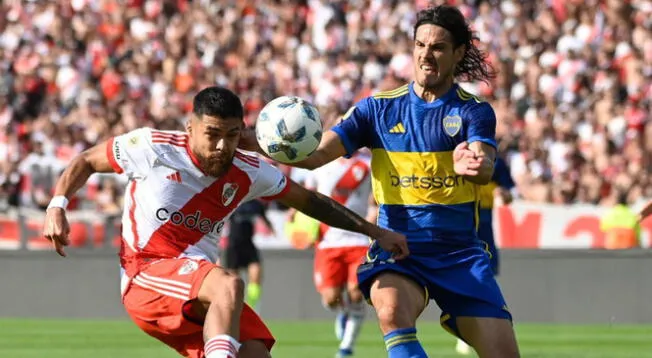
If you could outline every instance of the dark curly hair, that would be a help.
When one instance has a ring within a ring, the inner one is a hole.
[[[446,29],[452,36],[455,49],[462,45],[466,45],[466,50],[464,56],[455,69],[454,76],[463,81],[471,81],[478,80],[487,82],[496,76],[496,72],[492,66],[486,60],[488,55],[475,46],[474,41],[479,39],[475,35],[466,21],[462,13],[455,7],[443,5],[425,9],[418,12],[416,24],[414,26],[414,37],[416,38],[417,29],[422,25],[427,24],[432,24]]]
[[[244,115],[244,112],[242,104],[238,96],[230,90],[226,88],[217,86],[213,86],[205,88],[195,95],[193,102],[193,112],[199,120],[203,115],[225,118],[237,118],[242,119]]]

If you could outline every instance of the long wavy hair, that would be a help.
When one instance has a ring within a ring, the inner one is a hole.
[[[414,35],[415,39],[418,27],[425,24],[432,24],[444,28],[452,35],[455,49],[462,45],[466,45],[466,50],[463,58],[457,65],[454,72],[454,76],[461,81],[473,81],[477,80],[487,82],[496,76],[496,72],[492,65],[487,61],[488,54],[477,47],[474,42],[479,39],[471,29],[461,12],[455,7],[443,5],[425,9],[418,12],[416,24],[414,26]]]

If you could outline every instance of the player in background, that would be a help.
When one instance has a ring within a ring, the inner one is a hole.
[[[238,207],[229,219],[228,233],[226,239],[222,256],[221,266],[238,275],[240,270],[246,270],[247,274],[246,287],[246,297],[245,302],[259,312],[259,305],[262,292],[262,286],[263,269],[259,251],[253,241],[256,218],[260,217],[269,230],[274,232],[274,229],[266,214],[266,206],[259,200],[251,200]]]
[[[499,273],[499,253],[495,241],[493,225],[493,211],[495,204],[495,198],[499,198],[500,205],[509,205],[513,200],[512,192],[515,188],[515,184],[511,175],[510,170],[506,162],[501,157],[497,157],[494,166],[494,172],[490,184],[479,186],[479,194],[480,208],[479,213],[480,223],[478,231],[478,236],[481,241],[486,244],[486,251],[489,255],[492,271],[496,277]],[[471,354],[471,347],[463,340],[458,338],[456,349],[457,352],[464,355]]]
[[[55,194],[46,212],[44,236],[52,241],[57,252],[64,257],[70,229],[65,213],[68,199],[84,185],[91,174],[98,172],[122,172],[129,178],[123,214],[122,246],[120,254],[122,302],[134,322],[146,333],[170,346],[183,356],[197,358],[267,357],[275,339],[257,314],[243,302],[244,288],[242,279],[213,264],[218,256],[217,240],[226,220],[241,203],[258,198],[275,199],[330,225],[366,235],[380,241],[381,245],[403,257],[408,254],[404,235],[378,228],[324,195],[309,191],[286,178],[280,171],[256,157],[248,155],[236,149],[243,126],[243,109],[240,99],[232,92],[222,87],[210,87],[198,92],[193,101],[193,111],[184,132],[155,130],[143,128],[110,139],[84,152],[72,160],[57,182]]]
[[[477,234],[478,214],[477,186],[490,183],[496,154],[495,130],[496,120],[494,111],[490,105],[460,88],[455,82],[456,77],[463,81],[488,80],[494,73],[484,54],[474,44],[477,39],[459,10],[450,6],[436,6],[418,12],[414,29],[413,58],[415,81],[399,88],[362,99],[346,113],[342,121],[324,135],[319,147],[308,159],[292,165],[311,169],[317,168],[342,156],[350,156],[360,148],[367,147],[372,150],[371,170],[374,196],[379,205],[378,225],[406,234],[411,255],[402,260],[374,244],[369,249],[366,262],[358,268],[359,287],[374,307],[390,358],[419,357],[427,356],[417,337],[416,322],[430,300],[434,299],[442,310],[441,321],[443,327],[471,345],[482,358],[510,358],[519,356],[511,316],[491,268],[490,260]],[[255,133],[249,129],[239,146],[252,150],[256,149]]]
[[[363,296],[358,287],[356,272],[368,248],[369,238],[363,235],[330,227],[322,224],[320,230],[320,237],[315,245],[314,278],[315,287],[321,296],[324,307],[337,313],[335,324],[335,333],[340,343],[337,357],[346,357],[351,356],[364,319],[365,307]],[[305,186],[330,197],[359,215],[374,220],[375,212],[374,208],[369,209],[369,199],[371,191],[369,156],[360,154],[348,159],[341,158],[313,171],[306,177]]]

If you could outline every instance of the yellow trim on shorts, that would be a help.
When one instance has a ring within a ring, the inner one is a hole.
[[[489,243],[483,240],[481,240],[485,247],[484,246],[484,250],[488,255],[490,259],[493,258],[493,254],[491,252],[489,247]]]
[[[451,319],[451,315],[447,313],[440,317],[440,324],[444,330],[445,330],[450,334],[456,337],[458,337],[458,336],[446,322],[447,321],[450,319]]]

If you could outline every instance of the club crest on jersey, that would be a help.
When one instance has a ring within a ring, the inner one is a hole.
[[[232,203],[239,188],[238,184],[232,183],[226,183],[223,188],[222,197],[222,203],[224,206],[228,206]]]
[[[197,270],[199,266],[197,262],[193,260],[187,260],[181,267],[178,272],[178,275],[185,275],[193,272]]]
[[[131,136],[128,141],[128,145],[134,147],[132,146],[137,146],[139,143],[139,138],[136,136]]]
[[[442,122],[443,124],[443,128],[446,134],[452,137],[453,137],[459,133],[462,127],[462,119],[460,116],[454,115],[450,116],[450,115],[444,118]]]

